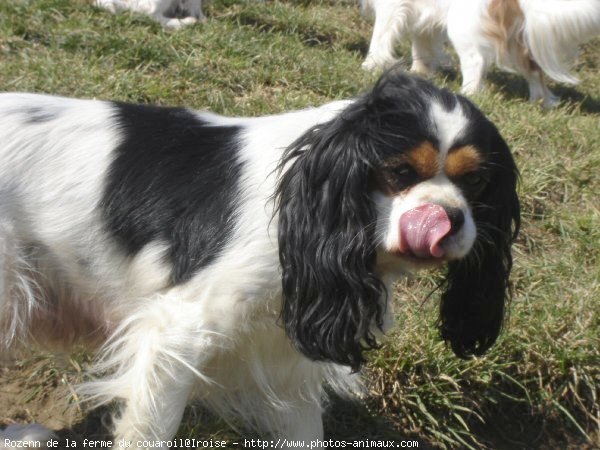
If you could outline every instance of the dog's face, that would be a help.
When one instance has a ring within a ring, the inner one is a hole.
[[[472,209],[490,181],[490,155],[493,145],[480,134],[490,130],[480,128],[483,118],[479,111],[463,107],[459,101],[447,110],[440,100],[432,99],[428,110],[424,112],[425,121],[409,143],[400,138],[398,143],[390,142],[392,148],[384,149],[381,162],[373,175],[373,197],[377,211],[377,236],[381,240],[380,245],[379,265],[387,270],[428,267],[463,258],[470,252],[477,237],[477,229]]]
[[[399,273],[410,269],[447,263],[448,273],[442,296],[439,321],[441,335],[459,356],[479,355],[493,344],[501,328],[508,291],[508,277],[512,263],[510,245],[519,227],[519,203],[516,194],[517,171],[508,147],[493,124],[469,101],[417,78],[387,73],[370,93],[358,99],[331,121],[310,130],[288,150],[283,163],[292,163],[281,179],[278,192],[280,257],[283,273],[283,317],[288,334],[297,347],[310,358],[329,360],[357,367],[364,361],[362,352],[377,345],[372,328],[382,326],[387,296],[380,277],[386,272]]]

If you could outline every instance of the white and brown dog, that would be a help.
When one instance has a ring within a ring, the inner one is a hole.
[[[448,265],[439,318],[441,336],[461,358],[484,353],[495,341],[502,327],[512,261],[510,247],[519,226],[519,203],[516,192],[517,172],[511,153],[494,125],[470,101],[412,76],[388,73],[368,93],[353,99],[285,114],[255,118],[229,118],[195,110],[62,98],[30,94],[0,95],[0,350],[5,357],[30,340],[45,345],[83,344],[98,352],[94,380],[81,387],[81,394],[98,403],[117,401],[122,405],[114,420],[114,440],[163,442],[153,448],[166,448],[179,427],[185,405],[192,396],[225,418],[236,418],[264,435],[304,441],[324,438],[321,416],[325,384],[345,393],[356,389],[358,378],[350,373],[365,363],[365,354],[392,323],[390,288],[392,280],[420,267]]]
[[[575,84],[578,80],[569,72],[580,44],[600,33],[600,0],[361,0],[363,9],[375,12],[375,24],[368,54],[363,67],[368,70],[390,66],[397,61],[394,50],[397,43],[403,38],[409,36],[412,42],[412,71],[425,74],[448,62],[443,47],[448,38],[459,56],[462,75],[462,93],[473,94],[480,90],[487,70],[492,63],[509,70],[517,71],[525,77],[529,85],[530,101],[541,101],[544,107],[554,106],[558,100],[546,86],[543,74],[559,82]]]
[[[133,12],[148,15],[166,28],[176,29],[188,25],[194,24],[199,21],[204,21],[205,17],[202,11],[202,0],[94,0],[94,5],[114,13],[125,10],[129,10]]]

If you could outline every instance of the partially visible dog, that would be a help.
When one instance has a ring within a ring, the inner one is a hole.
[[[529,82],[530,101],[541,101],[544,107],[552,107],[559,101],[546,86],[543,74],[559,82],[575,84],[578,80],[568,72],[581,44],[600,33],[600,0],[361,0],[364,10],[375,12],[375,24],[368,54],[363,66],[367,70],[386,67],[396,62],[394,50],[396,45],[402,38],[410,36],[412,43],[412,71],[423,74],[434,70],[449,61],[442,48],[448,37],[459,57],[462,75],[462,93],[472,94],[480,90],[487,70],[493,62],[505,69],[517,71]]]
[[[116,13],[123,10],[128,10],[150,16],[166,28],[170,28],[174,29],[193,24],[199,21],[205,20],[202,10],[202,0],[94,0],[94,4],[99,7],[106,9],[113,13]]]
[[[78,341],[99,352],[94,379],[80,389],[81,394],[99,404],[119,400],[121,409],[114,419],[114,438],[165,450],[178,429],[188,399],[194,397],[226,419],[234,418],[268,436],[307,441],[323,438],[322,414],[326,384],[343,393],[355,392],[359,383],[349,368],[358,369],[392,321],[391,282],[416,268],[449,265],[439,315],[440,335],[459,356],[481,355],[497,340],[503,321],[512,261],[510,248],[519,226],[519,203],[516,192],[517,172],[511,153],[495,126],[468,100],[412,76],[389,73],[368,93],[353,99],[285,114],[255,118],[228,118],[193,110],[61,98],[28,94],[0,95],[0,349],[5,356],[27,341],[65,346]]]

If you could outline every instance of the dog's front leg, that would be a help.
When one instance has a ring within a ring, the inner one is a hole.
[[[272,411],[272,415],[264,428],[265,433],[272,436],[271,447],[278,448],[295,448],[299,447],[316,448],[321,448],[324,437],[324,433],[322,419],[322,408],[319,402],[313,402],[305,400],[301,400],[297,402],[290,403],[286,409],[279,409]]]
[[[162,297],[156,301],[147,302],[137,313],[130,314],[128,319],[119,327],[106,345],[95,371],[106,375],[82,386],[80,391],[92,400],[96,399],[104,403],[117,399],[122,402],[122,407],[113,419],[114,448],[123,448],[130,444],[132,448],[169,448],[157,442],[171,440],[178,430],[184,410],[194,385],[199,381],[210,382],[201,372],[203,361],[211,355],[212,341],[211,333],[203,327],[202,316],[193,304]],[[143,442],[153,441],[149,445]]]
[[[146,380],[139,380],[138,386],[132,386],[132,395],[123,405],[119,414],[114,417],[113,443],[115,448],[156,449],[168,449],[167,441],[172,440],[178,430],[186,404],[188,400],[193,382],[184,375],[180,377],[165,377],[159,381],[149,374]],[[154,392],[148,393],[148,386],[142,386],[151,384]]]
[[[362,65],[362,69],[369,70],[384,69],[394,65],[397,61],[395,54],[395,47],[403,37],[407,34],[409,27],[410,12],[403,1],[385,1],[379,1],[375,3],[375,22],[372,36],[367,56]]]

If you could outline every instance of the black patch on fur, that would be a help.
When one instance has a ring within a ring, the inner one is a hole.
[[[123,133],[123,141],[116,150],[116,156],[111,165],[102,203],[104,219],[107,227],[127,254],[133,256],[151,241],[159,241],[169,246],[168,258],[172,268],[172,283],[179,283],[190,279],[195,272],[213,262],[230,239],[234,225],[241,167],[238,157],[240,128],[229,126],[217,126],[204,122],[188,110],[182,109],[115,103],[117,121]]]
[[[54,120],[58,117],[58,111],[53,111],[49,108],[37,107],[29,107],[24,111],[25,119],[25,123],[30,124],[35,124],[42,123]]]

